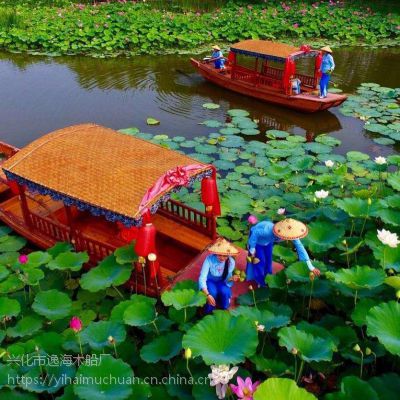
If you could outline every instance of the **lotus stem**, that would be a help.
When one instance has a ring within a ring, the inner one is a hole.
[[[297,380],[296,378],[296,383],[298,383],[301,377],[303,371],[304,365],[304,360],[302,359],[298,373]]]
[[[358,297],[358,290],[355,291],[354,302],[354,306],[356,306]]]
[[[352,224],[350,233],[350,237],[352,237],[355,225],[354,223],[354,219],[352,219]]]
[[[118,290],[116,286],[112,285],[113,288],[122,299],[124,299],[124,297],[120,291]]]
[[[298,368],[297,363],[298,365],[297,360],[297,356],[295,353],[294,358],[295,359],[294,362],[295,360],[294,365],[294,377],[296,380],[297,374],[297,366]]]
[[[363,223],[362,227],[359,238],[361,239],[366,223],[367,220],[369,216],[370,205],[370,201],[368,201],[367,209],[365,217]]]
[[[186,368],[188,372],[192,379],[193,379],[193,376],[190,369],[189,364],[189,358],[187,358],[186,361]]]
[[[310,294],[309,298],[308,309],[307,319],[308,321],[310,317],[311,305],[312,295],[313,293],[314,279],[312,279],[311,282]]]
[[[82,344],[79,332],[77,334],[79,344],[80,350],[81,355],[83,356]]]
[[[152,323],[154,327],[157,334],[158,335],[160,335],[160,333],[156,323],[154,319],[151,323]]]
[[[383,253],[383,268],[385,271],[386,265],[386,246],[384,246]]]
[[[363,371],[364,355],[362,351],[363,350],[360,350],[361,358],[360,374],[360,379],[362,379]]]
[[[186,323],[187,317],[187,311],[185,306],[184,311],[184,323]]]
[[[113,345],[116,359],[117,357],[118,359],[118,352],[117,354],[116,344],[114,340]]]

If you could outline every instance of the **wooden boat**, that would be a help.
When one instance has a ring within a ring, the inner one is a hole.
[[[151,278],[151,260],[142,256],[136,266],[134,279],[130,284],[132,289],[154,296],[167,287],[189,267],[198,268],[198,260],[210,244],[217,238],[216,219],[219,213],[219,203],[214,167],[197,161],[179,153],[131,136],[122,134],[107,128],[93,124],[83,124],[62,129],[43,136],[20,150],[0,142],[0,153],[3,157],[0,193],[0,219],[18,233],[41,248],[49,248],[59,241],[72,243],[76,251],[87,251],[92,266],[119,248],[136,239],[136,244],[149,226],[156,230],[155,248],[152,253],[156,254],[157,274]],[[197,180],[202,181],[202,199],[207,209],[203,212],[192,208],[169,198],[172,193],[191,185]]]
[[[322,57],[320,51],[310,49],[307,45],[300,48],[281,43],[259,40],[246,40],[231,46],[227,61],[227,67],[222,71],[214,68],[214,64],[207,60],[202,61],[191,58],[192,64],[204,78],[218,85],[230,90],[267,102],[309,113],[324,110],[338,106],[346,100],[347,95],[329,93],[326,98],[320,99],[317,94],[319,75],[319,68]],[[296,61],[307,57],[315,58],[313,75],[305,75],[296,72]],[[292,93],[290,81],[291,75],[301,80],[301,93],[297,94]],[[253,69],[240,65],[240,59],[244,56],[254,58],[255,60]]]

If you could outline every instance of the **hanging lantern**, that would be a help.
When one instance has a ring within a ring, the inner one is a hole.
[[[157,278],[160,271],[160,267],[159,262],[155,253],[151,253],[148,255],[149,267],[150,275],[150,279],[154,280]]]
[[[154,253],[156,245],[155,242],[156,234],[156,230],[155,226],[151,223],[147,223],[138,229],[137,239],[135,245],[135,251],[137,255],[143,257],[147,257],[149,253]]]
[[[217,195],[217,188],[215,179],[211,177],[207,177],[202,180],[201,185],[201,197],[202,201],[206,207],[207,211],[211,212],[214,205],[216,201]]]

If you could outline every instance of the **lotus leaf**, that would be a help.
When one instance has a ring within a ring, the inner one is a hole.
[[[49,254],[54,258],[55,258],[61,253],[62,253],[74,250],[71,244],[66,242],[58,242],[52,247],[47,250],[48,255]]]
[[[93,268],[88,272],[82,275],[80,282],[82,288],[91,292],[95,292],[106,289],[111,286],[117,286],[126,282],[130,277],[132,272],[132,268],[130,264],[118,264],[114,255],[112,255],[105,258],[97,267]]]
[[[281,360],[277,359],[272,359],[266,358],[261,355],[256,355],[250,358],[251,362],[255,364],[256,370],[264,373],[268,375],[277,376],[288,374],[292,374],[293,368]]]
[[[245,110],[239,109],[231,109],[227,111],[228,114],[233,117],[247,117],[249,114],[249,112]]]
[[[306,390],[302,388],[299,388],[293,380],[285,378],[269,378],[259,386],[254,394],[254,400],[263,400],[267,399],[282,400],[316,400],[317,398]]]
[[[132,304],[128,306],[125,310],[123,314],[123,319],[126,324],[132,326],[141,326],[146,325],[151,323],[155,320],[156,316],[154,305],[149,302],[143,301],[137,301]]]
[[[162,294],[161,299],[165,306],[173,306],[175,309],[180,310],[187,307],[198,307],[203,306],[206,302],[206,296],[201,292],[197,290],[191,289],[183,289],[179,290],[175,288],[173,291],[166,291]]]
[[[83,364],[79,367],[76,377],[77,383],[74,384],[74,392],[80,399],[87,400],[123,400],[129,397],[132,393],[133,372],[130,366],[126,363],[119,359],[115,359],[108,355],[102,357],[101,365],[94,366]],[[112,377],[115,379],[108,379]]]
[[[4,297],[0,297],[0,319],[2,319],[5,317],[10,318],[18,316],[21,310],[21,308],[20,304],[17,300],[11,299]]]
[[[143,346],[140,352],[140,355],[143,360],[148,363],[155,363],[161,360],[165,361],[169,360],[179,354],[182,348],[182,333],[178,332],[172,332],[156,338],[151,342]]]
[[[205,154],[191,153],[192,154],[188,154],[188,156],[196,159],[201,162],[208,164],[212,163],[213,159],[211,156]]]
[[[120,323],[113,321],[99,321],[95,322],[90,322],[88,326],[82,331],[81,335],[82,343],[87,343],[94,350],[102,350],[108,346],[114,346],[108,339],[110,336],[114,339],[117,345],[125,340],[126,334],[125,327]]]
[[[0,226],[0,237],[2,237],[7,235],[12,232],[11,228],[7,226],[1,225]]]
[[[374,142],[381,145],[392,145],[396,143],[396,141],[392,139],[386,138],[376,138],[372,140],[374,141]]]
[[[348,161],[360,161],[367,160],[370,158],[369,155],[366,154],[358,151],[349,151],[346,155]]]
[[[5,266],[0,264],[0,281],[4,279],[8,276],[9,276],[10,272]]]
[[[322,220],[318,220],[313,222],[309,224],[309,232],[308,236],[304,240],[304,244],[310,248],[314,252],[322,252],[328,249],[333,247],[344,235],[344,227],[340,225],[333,225]]]
[[[160,123],[160,121],[154,118],[150,117],[146,120],[147,125],[159,125]]]
[[[275,184],[276,182],[276,180],[274,180],[268,177],[269,176],[264,176],[252,175],[249,179],[252,184],[258,186],[270,186]]]
[[[298,329],[294,326],[281,328],[278,332],[279,345],[286,347],[289,352],[291,352],[295,349],[302,360],[308,362],[317,361],[315,362],[324,361],[331,361],[334,349],[331,341],[310,334]]]
[[[212,110],[217,109],[221,108],[219,104],[211,103],[205,103],[201,106],[204,108]]]
[[[388,184],[393,187],[394,190],[400,191],[400,173],[395,173],[397,174],[389,174],[388,178],[387,179]],[[0,245],[1,247],[1,243]]]
[[[366,382],[354,376],[347,376],[342,380],[341,385],[341,390],[342,391],[326,395],[325,400],[352,400],[357,398],[361,398],[373,400],[379,400],[378,396],[374,389]]]
[[[251,208],[251,202],[252,202],[251,198],[238,191],[231,190],[227,195],[223,197],[221,201],[222,213],[226,215],[242,215],[248,212]]]
[[[267,168],[268,175],[267,176],[272,179],[281,180],[279,179],[284,179],[290,176],[291,172],[292,171],[288,168],[280,165],[275,164]]]
[[[223,135],[232,135],[240,133],[240,129],[231,127],[229,128],[221,128],[219,132]]]
[[[340,199],[336,201],[336,205],[347,213],[352,217],[365,217],[370,215],[376,212],[380,213],[381,211],[376,202],[372,203],[369,207],[368,200],[359,198],[354,198],[350,198]]]
[[[302,283],[310,282],[310,272],[307,266],[304,262],[300,261],[299,261],[292,264],[287,268],[285,269],[285,273],[288,279],[290,279],[294,281],[295,282],[304,282]]]
[[[20,279],[18,275],[14,274],[13,275],[9,275],[4,281],[0,282],[0,294],[4,294],[11,293],[17,291],[21,289],[25,286],[25,284],[22,279]]]
[[[369,383],[376,392],[378,394],[379,400],[391,400],[397,397],[400,390],[400,378],[398,374],[392,373],[387,373],[380,376],[376,376],[370,379]]]
[[[260,131],[257,129],[250,127],[240,130],[242,134],[247,136],[256,135],[260,134]],[[241,126],[240,126],[241,128],[243,127]]]
[[[129,245],[124,246],[117,249],[114,253],[115,258],[117,263],[120,264],[126,264],[135,262],[137,260],[137,256],[134,249],[134,245],[133,244],[129,244]]]
[[[341,143],[342,142],[338,139],[328,135],[324,134],[320,135],[318,135],[315,139],[316,142],[324,144],[330,146],[339,146]]]
[[[285,138],[289,136],[289,133],[285,131],[277,130],[267,130],[265,133],[268,138]]]
[[[249,324],[247,318],[241,316],[235,317],[223,311],[215,311],[212,315],[208,315],[187,331],[183,338],[183,348],[191,348],[194,357],[201,356],[207,365],[216,364],[236,364],[244,361],[246,357],[250,357],[255,353],[258,342],[258,336],[255,327]]]
[[[42,319],[35,315],[28,315],[20,319],[15,326],[7,329],[7,336],[14,338],[19,337],[32,336],[42,328]]]
[[[352,320],[353,320],[356,325],[362,327],[360,326],[366,325],[366,317],[370,309],[378,304],[377,300],[366,298],[362,299],[360,299],[360,300],[356,305],[351,315]]]
[[[185,141],[180,143],[180,146],[186,148],[194,148],[197,144],[198,143],[193,140],[187,140]]]
[[[139,129],[135,127],[131,127],[131,128],[122,129],[118,130],[119,132],[130,135],[135,135],[141,131]]]
[[[329,145],[324,144],[315,142],[310,142],[312,143],[307,143],[303,144],[304,149],[311,152],[315,154],[326,154],[331,152],[331,146]]]
[[[39,314],[53,321],[59,319],[69,316],[71,311],[72,303],[68,295],[55,289],[39,292],[36,296],[34,301],[32,305],[33,310]]]
[[[231,241],[236,241],[242,238],[242,234],[240,231],[232,229],[231,227],[227,226],[226,227],[222,227],[218,228],[218,233],[222,236],[226,238]]]
[[[196,152],[202,154],[211,154],[215,153],[216,149],[215,146],[210,145],[206,144],[196,145],[195,150]]]
[[[5,235],[0,237],[0,252],[13,252],[21,250],[26,244],[28,242],[24,238],[17,236],[16,236]]]
[[[64,270],[79,271],[82,267],[84,263],[88,262],[89,258],[88,254],[85,252],[74,253],[75,252],[70,252],[66,252],[58,254],[55,259],[48,262],[47,267],[52,270]]]
[[[391,353],[398,356],[400,355],[400,338],[399,334],[400,330],[400,304],[395,301],[392,301],[380,304],[371,308],[367,314],[366,320],[367,324],[367,331],[369,335],[377,337],[380,343],[382,343],[387,350]]]
[[[392,287],[397,290],[400,290],[400,276],[392,276],[385,278],[385,284],[386,284]]]

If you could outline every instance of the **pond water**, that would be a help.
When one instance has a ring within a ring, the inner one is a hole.
[[[252,117],[260,120],[262,129],[279,129],[311,137],[323,133],[328,133],[343,141],[337,152],[343,153],[349,150],[359,150],[374,155],[386,155],[400,149],[376,144],[372,141],[373,137],[363,129],[363,122],[351,117],[345,117],[336,109],[309,115],[274,106],[241,96],[208,83],[194,72],[186,55],[140,56],[134,58],[98,59],[83,57],[50,57],[15,54],[0,54],[0,139],[17,146],[22,146],[50,131],[66,126],[84,122],[94,122],[117,129],[135,126],[146,132],[193,137],[210,133],[210,129],[198,124],[207,119],[221,119],[229,108],[242,108],[250,111]],[[400,61],[400,48],[380,49],[344,48],[335,51],[336,69],[332,81],[347,93],[354,93],[359,84],[365,82],[375,82],[387,87],[400,87],[398,68]],[[207,102],[213,102],[222,105],[219,110],[206,110],[201,105]],[[146,126],[146,118],[151,116],[161,121],[160,126],[152,127]],[[259,139],[265,140],[262,134]]]

